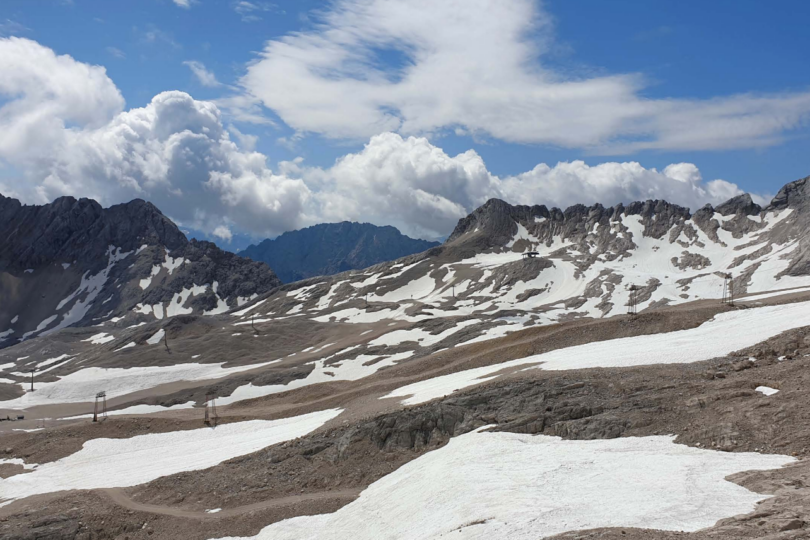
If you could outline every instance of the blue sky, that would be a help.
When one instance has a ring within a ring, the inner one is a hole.
[[[228,247],[320,221],[348,219],[395,225],[413,236],[436,237],[450,233],[453,222],[492,195],[515,202],[564,206],[598,196],[605,205],[649,194],[693,207],[744,190],[767,197],[787,182],[809,174],[810,75],[806,59],[810,36],[806,29],[810,6],[805,2],[592,1],[436,2],[381,0],[238,2],[203,0],[41,1],[5,0],[0,7],[0,36],[25,38],[25,47],[0,51],[0,67],[20,80],[0,87],[0,105],[42,110],[49,120],[35,126],[21,120],[2,127],[55,143],[40,154],[0,143],[0,190],[36,204],[58,195],[94,196],[107,205],[138,196],[152,200],[173,218]],[[183,91],[191,101],[159,108],[178,133],[192,133],[206,122],[188,116],[208,114],[200,102],[214,101],[218,109],[212,141],[172,143],[153,128],[138,145],[118,143],[103,156],[89,156],[107,131],[132,110],[151,110],[153,99],[167,91]],[[58,78],[39,56],[43,49],[74,59]],[[103,66],[108,83],[87,84],[83,66]],[[179,156],[165,157],[177,148],[201,162],[180,171]],[[48,85],[78,89],[67,98],[38,91]],[[581,159],[588,167],[555,168],[558,162],[577,163]],[[36,73],[32,61],[49,73]],[[222,136],[238,146],[223,146]],[[54,157],[54,147],[68,157]]]

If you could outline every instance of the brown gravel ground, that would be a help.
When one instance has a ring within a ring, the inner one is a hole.
[[[111,494],[103,491],[58,493],[19,501],[0,510],[0,539],[76,539],[105,538],[203,539],[220,536],[256,534],[264,525],[290,516],[333,511],[352,499],[352,494],[412,459],[446,443],[449,438],[486,424],[496,424],[498,430],[585,439],[662,434],[677,434],[676,442],[724,451],[753,451],[788,454],[801,458],[797,464],[779,470],[741,473],[730,479],[757,492],[775,494],[751,514],[727,519],[708,529],[691,534],[631,529],[608,529],[567,533],[556,538],[633,539],[810,539],[810,435],[810,403],[806,390],[810,373],[810,327],[793,330],[730,356],[693,364],[545,372],[539,369],[516,373],[433,402],[404,409],[394,400],[379,401],[378,396],[408,382],[594,340],[694,327],[721,308],[707,305],[701,308],[660,310],[631,319],[622,317],[600,321],[580,321],[520,332],[492,342],[461,347],[381,372],[353,385],[320,385],[239,404],[224,411],[229,419],[299,413],[341,405],[348,411],[314,434],[225,462],[208,470],[173,475]],[[102,429],[147,432],[176,429],[168,420],[142,427],[114,428],[115,423],[145,420],[112,418]],[[59,431],[58,440],[99,436],[100,430],[85,436],[84,427],[69,426],[26,435]],[[22,456],[25,438],[21,436],[6,456]],[[762,384],[781,390],[769,398],[753,390]],[[222,515],[203,513],[209,508],[224,508]],[[151,505],[160,508],[162,513],[143,510]]]

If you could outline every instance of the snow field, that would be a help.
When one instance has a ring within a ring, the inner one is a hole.
[[[803,287],[795,289],[785,290],[766,293],[752,295],[741,298],[735,298],[735,301],[744,302],[757,301],[765,299],[789,294],[800,293],[810,291],[810,287]]]
[[[389,346],[394,346],[405,342],[412,341],[418,342],[420,346],[427,347],[440,342],[446,338],[468,326],[480,323],[482,321],[475,319],[461,321],[455,326],[434,335],[420,328],[416,328],[407,330],[396,330],[383,335],[369,342],[370,346],[384,345]]]
[[[360,324],[378,322],[385,319],[398,320],[404,320],[410,322],[417,322],[431,317],[427,315],[410,316],[405,313],[409,305],[404,305],[395,310],[389,309],[384,309],[371,312],[364,309],[352,308],[348,308],[312,318],[312,320],[319,322],[329,322],[334,317],[336,321],[354,324]],[[250,324],[248,322],[236,324]]]
[[[712,240],[690,221],[685,222],[696,230],[696,238],[691,240],[682,233],[677,242],[669,242],[669,233],[658,239],[644,236],[640,216],[623,216],[614,226],[625,229],[636,246],[629,255],[610,262],[600,260],[576,279],[577,268],[570,262],[554,258],[554,266],[543,270],[537,277],[497,291],[491,287],[474,293],[476,306],[470,311],[482,311],[494,308],[532,310],[583,294],[589,282],[602,280],[601,271],[611,270],[623,278],[610,294],[603,285],[601,297],[592,299],[574,311],[599,318],[604,314],[596,306],[604,299],[611,300],[612,308],[607,315],[623,314],[629,298],[628,284],[645,284],[654,279],[662,280],[650,299],[639,305],[640,310],[652,303],[666,299],[675,304],[699,298],[720,298],[723,283],[712,272],[727,270],[738,257],[756,251],[766,244],[755,242],[760,235],[788,217],[792,211],[783,211],[777,215],[772,213],[765,217],[765,228],[737,239],[721,228],[717,232],[720,243]],[[757,264],[749,291],[810,285],[810,277],[776,277],[790,261],[781,258],[796,249],[796,242],[776,246],[773,252],[758,260],[747,261],[735,268],[735,273]],[[531,235],[522,224],[518,223],[518,231],[502,253],[483,253],[451,265],[446,265],[452,273],[466,265],[486,269],[519,261],[522,254],[508,251],[518,240],[525,240],[544,257],[567,247],[569,254],[577,254],[569,243],[556,236],[548,246]],[[442,287],[429,291],[433,286],[425,275],[402,288],[373,299],[397,301],[414,298],[426,303],[433,303],[444,300],[450,293]],[[701,270],[689,269],[681,270],[672,265],[671,258],[679,259],[687,253],[697,253],[711,260],[709,267]],[[530,289],[547,289],[519,303],[516,297]],[[686,287],[676,282],[682,279],[692,279]],[[717,215],[721,223],[731,218]],[[559,309],[555,315],[563,314],[567,310]],[[485,274],[480,281],[489,279]],[[492,300],[482,302],[487,296]]]
[[[146,340],[146,344],[153,345],[158,344],[163,338],[165,334],[165,330],[162,328]]]
[[[84,342],[89,342],[92,344],[97,345],[107,343],[114,340],[115,338],[114,336],[103,332],[102,333],[96,334],[85,340],[81,340]]]
[[[149,414],[154,413],[193,408],[194,404],[193,400],[185,403],[170,406],[166,407],[158,405],[135,405],[122,409],[111,411],[107,411],[107,416],[122,415]],[[93,413],[88,414],[66,417],[62,420],[71,420],[87,418],[93,418]]]
[[[154,265],[151,270],[150,275],[146,278],[144,278],[139,281],[139,285],[142,290],[146,290],[150,286],[152,279],[158,275],[160,271],[161,267],[160,265]]]
[[[192,313],[192,308],[185,307],[185,303],[191,295],[197,296],[206,292],[209,288],[209,284],[199,285],[194,284],[191,288],[185,288],[180,292],[174,294],[172,298],[165,306],[161,304],[146,305],[138,303],[132,311],[146,315],[152,314],[156,319],[160,320],[165,317],[172,317],[178,315]],[[204,311],[203,315],[209,316],[224,313],[230,309],[226,300],[219,296],[218,291],[218,282],[214,281],[210,287],[217,299],[217,306],[210,310]],[[257,306],[252,306],[242,312],[246,312]]]
[[[15,465],[21,465],[26,470],[32,470],[39,466],[36,464],[27,464],[23,459],[19,458],[0,458],[0,465],[8,464]],[[36,430],[13,430],[16,431],[38,431]]]
[[[121,248],[110,245],[107,252],[108,258],[108,266],[95,275],[89,275],[89,272],[85,273],[78,288],[59,303],[56,309],[60,310],[72,302],[72,306],[62,317],[58,324],[51,328],[47,328],[59,315],[54,315],[41,323],[36,330],[27,333],[23,336],[23,340],[32,334],[46,335],[66,327],[82,319],[88,311],[106,283],[110,271],[116,263],[128,257],[133,252],[121,252]],[[79,298],[84,295],[84,299]]]
[[[70,358],[75,355],[63,354],[57,357],[48,359],[37,364],[35,369],[40,370],[46,367]],[[100,334],[89,339],[93,339],[100,335],[104,334]],[[82,340],[85,341],[90,341],[88,340]]]
[[[377,296],[376,293],[369,295],[369,301],[380,302],[398,302],[411,299],[416,300],[422,299],[432,293],[435,287],[435,281],[428,273],[410,282],[404,286],[389,292],[385,293],[381,296]]]
[[[242,310],[233,313],[233,316],[240,317],[242,317],[254,309],[260,306],[265,303],[268,299],[264,299]]]
[[[13,476],[0,481],[0,499],[7,501],[39,494],[65,490],[125,487],[148,482],[163,476],[211,467],[229,459],[254,452],[265,447],[306,435],[340,414],[342,410],[332,409],[294,417],[271,421],[256,420],[226,424],[211,428],[142,435],[126,439],[95,439],[85,442],[81,450],[57,461],[40,465],[31,473]]]
[[[251,365],[223,368],[224,363],[208,364],[192,363],[158,367],[106,368],[86,368],[70,374],[54,382],[34,384],[35,391],[27,393],[16,399],[0,402],[0,408],[23,409],[41,405],[51,405],[61,403],[70,403],[91,402],[97,392],[106,391],[108,399],[155,387],[164,384],[181,381],[194,381],[220,378],[233,374],[266,366],[272,362]],[[27,388],[28,383],[20,383],[23,388]]]
[[[721,452],[692,448],[674,443],[672,437],[621,438],[608,440],[568,441],[556,437],[506,433],[483,433],[479,431],[452,438],[447,445],[417,458],[369,486],[358,499],[334,513],[288,519],[266,527],[250,540],[287,540],[323,537],[326,530],[330,539],[366,540],[416,538],[425,540],[442,537],[470,540],[501,538],[534,540],[568,531],[602,527],[634,527],[676,531],[693,531],[713,525],[718,519],[753,511],[757,502],[768,498],[725,480],[726,476],[745,470],[777,468],[795,461],[787,456]]]
[[[407,405],[423,403],[452,393],[458,390],[489,380],[499,371],[538,363],[538,368],[546,370],[563,370],[593,368],[628,367],[641,365],[690,363],[722,356],[759,343],[790,329],[810,325],[810,302],[797,303],[721,313],[696,328],[672,332],[601,341],[552,351],[490,366],[462,371],[407,385],[393,391],[382,398],[412,396],[402,402]]]
[[[208,316],[221,314],[226,312],[230,309],[227,303],[223,298],[219,296],[218,291],[218,282],[214,281],[211,288],[217,299],[217,306],[210,310],[204,311],[202,314]]]
[[[306,378],[292,380],[288,384],[280,385],[255,386],[250,383],[236,388],[230,396],[217,398],[217,404],[224,406],[240,401],[288,391],[314,384],[329,382],[357,380],[371,375],[383,368],[394,364],[413,355],[413,350],[388,356],[360,355],[353,359],[344,360],[333,365],[325,365],[326,360],[341,353],[336,353],[329,357],[314,362],[315,367]]]

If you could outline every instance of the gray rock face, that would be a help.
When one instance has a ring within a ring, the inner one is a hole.
[[[758,215],[763,209],[753,201],[750,195],[746,193],[735,197],[717,206],[715,210],[723,216],[743,214],[749,216]]]
[[[72,325],[89,325],[101,319],[131,315],[140,305],[161,317],[179,313],[222,312],[280,285],[278,278],[264,263],[251,261],[221,250],[209,242],[188,241],[178,227],[149,202],[138,200],[104,209],[94,200],[62,197],[47,205],[29,206],[0,195],[0,273],[0,348]]]
[[[777,210],[784,208],[801,208],[807,205],[810,195],[808,192],[808,181],[810,181],[810,176],[785,184],[773,199],[767,209]]]
[[[4,241],[0,246],[0,271],[21,271],[38,268],[55,263],[75,263],[98,267],[106,266],[106,253],[109,245],[120,247],[122,251],[133,251],[143,244],[164,246],[172,251],[189,243],[179,229],[152,204],[139,199],[105,209],[93,200],[62,197],[49,204],[41,206],[22,205],[19,201],[0,195],[0,234]]]

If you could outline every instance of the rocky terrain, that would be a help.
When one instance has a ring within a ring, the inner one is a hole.
[[[0,194],[0,234],[4,240],[0,245],[0,348],[75,325],[88,326],[102,320],[118,319],[135,312],[161,318],[175,314],[222,313],[280,285],[280,281],[265,264],[249,261],[221,250],[209,242],[188,241],[181,231],[152,204],[139,200],[105,209],[93,200],[63,197],[45,206],[27,206]]]
[[[158,238],[139,252],[141,239],[119,246],[134,253],[112,264],[101,299],[132,271],[120,288],[140,290],[115,313],[95,315],[0,350],[0,419],[0,477],[0,539],[166,538],[474,538],[801,539],[810,535],[808,362],[810,358],[810,278],[806,267],[810,190],[805,179],[786,185],[765,209],[745,195],[695,212],[661,201],[562,209],[510,205],[493,199],[461,221],[445,244],[390,262],[222,298],[199,308],[193,291],[159,295],[185,266],[193,288],[199,274],[225,287],[228,265],[260,265],[210,254],[194,259],[192,242],[171,246]],[[108,418],[92,423],[95,394],[105,390]],[[726,274],[731,274],[734,302],[721,302]],[[203,424],[206,402],[213,396],[218,410]],[[169,236],[150,224],[142,235]],[[209,256],[211,275],[199,269]]]
[[[242,256],[268,264],[285,284],[317,276],[329,275],[366,268],[378,264],[425,251],[440,244],[433,242],[409,238],[390,226],[377,226],[367,223],[341,222],[321,224],[298,230],[286,232],[274,239],[267,239],[256,245],[252,245],[238,253]]]

